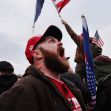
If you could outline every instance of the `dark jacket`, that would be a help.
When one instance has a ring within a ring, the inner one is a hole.
[[[104,78],[101,82],[99,82],[97,90],[97,98],[96,111],[111,111],[111,74],[108,75],[108,76]]]
[[[81,92],[84,103],[86,104],[90,102],[91,102],[91,95],[85,83],[84,84],[82,80],[77,74],[69,73],[68,72],[66,73],[61,75],[61,78],[63,78],[68,80],[72,82]]]
[[[17,76],[13,74],[8,74],[6,75],[0,75],[0,94],[12,87],[17,80]]]
[[[49,80],[44,74],[36,69],[32,66],[30,66],[26,71],[26,72],[23,78],[18,81],[12,88],[0,96],[0,111],[71,111],[70,106],[71,108],[71,105],[61,94],[54,84],[50,81]],[[82,100],[78,90],[77,90],[72,86],[74,85],[68,85],[71,90],[72,91],[79,102],[83,110],[84,111],[85,111],[85,108]]]

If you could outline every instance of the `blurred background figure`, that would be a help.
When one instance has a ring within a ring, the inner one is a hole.
[[[0,94],[12,87],[15,82],[17,81],[17,77],[14,73],[14,69],[11,63],[10,63],[6,61],[0,61]]]
[[[96,111],[111,111],[111,58],[107,56],[101,55],[99,56],[94,59],[94,66],[96,75],[97,83],[97,98]]]
[[[111,58],[107,57],[109,56],[99,55],[101,56],[96,56],[98,57],[94,58],[93,63],[94,61],[94,68],[95,70],[97,83],[98,83],[103,80],[104,80],[105,77],[111,74]]]
[[[75,55],[74,62],[76,62],[76,65],[75,70],[76,74],[78,74],[81,78],[82,80],[86,82],[86,73],[85,62],[84,58],[85,59],[84,55],[83,42],[83,37],[81,33],[81,35],[77,35],[74,31],[69,25],[66,21],[62,20],[62,22],[71,38],[77,46]],[[94,58],[102,54],[102,49],[97,43],[96,39],[92,37],[90,37],[90,41],[89,39],[92,53],[92,57]]]

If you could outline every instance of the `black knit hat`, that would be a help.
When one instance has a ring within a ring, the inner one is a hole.
[[[14,68],[13,68],[12,64],[6,61],[0,61],[0,71],[4,72],[13,73],[14,72]]]

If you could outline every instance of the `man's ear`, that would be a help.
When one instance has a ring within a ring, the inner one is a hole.
[[[40,50],[39,49],[37,50],[33,50],[32,52],[32,56],[37,59],[38,59],[42,58],[42,54]]]

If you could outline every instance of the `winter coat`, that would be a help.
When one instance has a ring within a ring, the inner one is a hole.
[[[17,76],[13,74],[8,74],[6,75],[0,75],[0,94],[12,87],[17,80]]]
[[[62,96],[60,92],[56,87],[43,73],[38,70],[33,67],[35,66],[30,66],[26,71],[24,77],[19,80],[11,89],[4,93],[0,96],[0,111],[71,111],[71,104]],[[79,102],[83,110],[84,111],[85,111],[84,103],[83,102],[79,91],[74,88],[73,85],[67,85],[75,96]],[[64,81],[65,83],[65,80]]]

